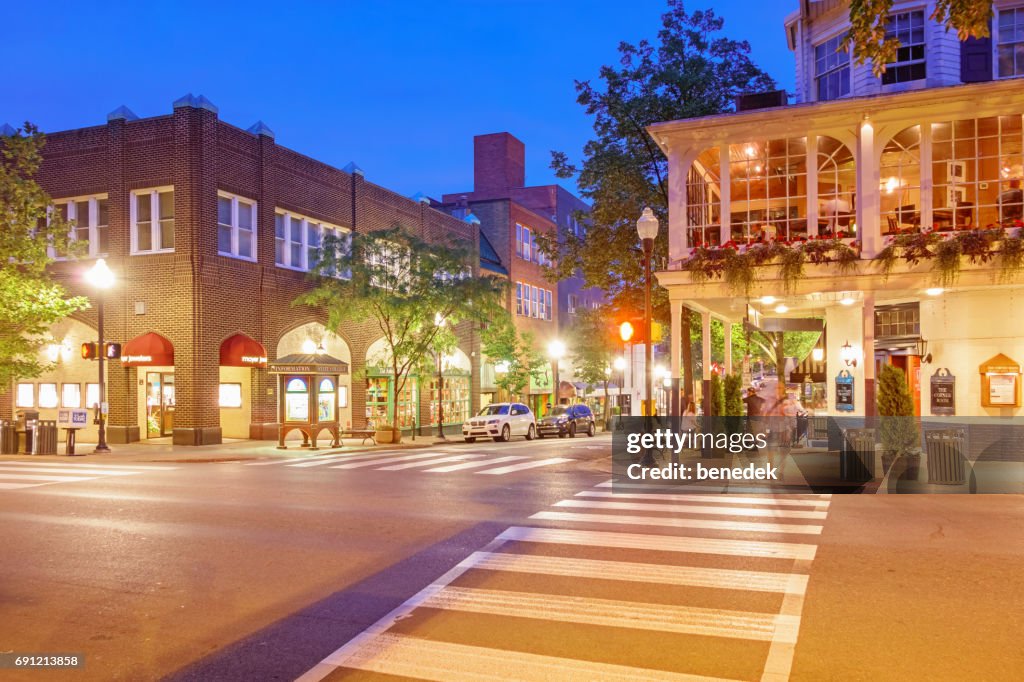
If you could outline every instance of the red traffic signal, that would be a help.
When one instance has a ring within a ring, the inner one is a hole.
[[[635,331],[633,324],[628,320],[622,322],[619,326],[619,331],[620,339],[624,342],[629,342],[633,338]]]
[[[104,344],[104,356],[108,359],[120,359],[122,347],[120,343],[114,343],[108,342]]]
[[[84,342],[81,346],[81,358],[87,360],[94,360],[98,358],[98,352],[97,343],[93,342]]]

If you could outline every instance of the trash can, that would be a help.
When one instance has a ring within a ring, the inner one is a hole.
[[[35,425],[39,418],[39,412],[35,410],[20,410],[16,412],[16,429],[23,438],[23,442],[20,443],[19,451],[30,455],[33,451],[33,438]]]
[[[18,450],[18,436],[16,424],[12,421],[8,420],[0,420],[0,454],[8,455],[9,454],[17,454]]]
[[[874,478],[875,460],[875,428],[851,428],[843,431],[843,448],[840,453],[840,478],[844,481],[860,483],[864,483]]]
[[[965,433],[963,429],[943,429],[927,432],[925,436],[927,456],[928,476],[928,482],[932,484],[953,485],[960,485],[966,483],[966,471],[964,454]]]
[[[57,454],[57,424],[55,420],[39,420],[35,422],[31,450],[31,454],[36,455],[53,455]]]

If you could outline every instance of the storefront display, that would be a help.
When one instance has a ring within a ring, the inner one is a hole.
[[[444,375],[440,401],[438,394],[438,381],[436,377],[431,381],[430,389],[431,401],[430,407],[431,413],[431,423],[436,424],[438,420],[438,407],[441,406],[444,424],[459,424],[468,419],[469,412],[470,385],[468,376],[454,375]]]
[[[394,382],[390,376],[378,375],[367,377],[366,408],[368,428],[379,428],[390,423],[392,411],[392,404],[396,397],[394,393]],[[417,424],[419,407],[417,379],[414,375],[406,378],[402,389],[397,396],[397,412],[396,417],[398,429],[413,429]]]

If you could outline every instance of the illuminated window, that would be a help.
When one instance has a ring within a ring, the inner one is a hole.
[[[58,392],[56,383],[40,383],[38,386],[39,395],[38,396],[38,406],[41,408],[56,408],[58,405]]]
[[[735,241],[768,241],[776,239],[785,240],[807,236],[807,151],[806,138],[760,140],[730,145],[731,235]]]
[[[18,383],[16,395],[16,407],[27,408],[34,407],[35,401],[35,397],[34,384],[30,383]]]
[[[85,407],[90,408],[90,409],[96,407],[100,401],[99,383],[88,383],[86,386],[86,402]]]
[[[687,238],[689,246],[705,246],[718,243],[720,234],[721,184],[720,152],[718,146],[703,151],[692,164],[687,175],[686,198]]]
[[[221,383],[219,386],[219,407],[226,408],[238,408],[242,407],[242,388],[240,383]]]
[[[62,385],[61,402],[61,406],[65,408],[79,408],[82,406],[81,401],[81,385],[77,383],[66,383]]]
[[[880,204],[882,215],[882,230],[884,234],[918,226],[921,219],[920,187],[921,167],[920,151],[921,133],[920,126],[912,126],[901,131],[888,141],[883,149],[880,164]]]

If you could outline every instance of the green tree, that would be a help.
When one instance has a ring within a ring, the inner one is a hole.
[[[714,373],[711,375],[710,386],[711,416],[716,418],[724,415],[725,411],[725,398],[723,380],[719,374]]]
[[[518,333],[512,321],[511,316],[506,310],[499,310],[488,322],[481,332],[481,351],[495,366],[495,385],[515,397],[521,396],[528,386],[531,379],[538,381],[544,378],[549,367],[549,363],[534,342],[533,335],[528,332]]]
[[[784,374],[786,358],[793,357],[799,362],[803,361],[814,347],[820,337],[820,332],[763,332],[759,331],[750,334],[750,344],[755,353],[759,351],[761,358],[766,360],[775,366],[778,377],[776,389],[777,398],[781,399],[785,394],[785,379]]]
[[[444,357],[450,355],[456,350],[458,343],[457,337],[451,326],[440,315],[436,315],[434,322],[439,327],[429,346],[430,352],[420,358],[416,372],[420,378],[431,377],[436,381],[438,394],[437,426],[439,438],[445,439],[443,428],[445,416],[443,411],[444,369]]]
[[[887,64],[895,61],[900,42],[896,37],[887,35],[886,28],[892,10],[893,0],[851,0],[849,14],[851,27],[840,48],[844,51],[852,47],[852,53],[858,65],[872,59],[872,69],[876,76],[883,74]],[[992,0],[936,0],[935,9],[929,18],[956,32],[961,41],[974,37],[987,37],[992,16]]]
[[[742,379],[741,375],[735,373],[724,376],[724,414],[728,416],[743,416],[742,388]]]
[[[621,346],[611,332],[611,317],[606,309],[581,308],[576,311],[570,339],[570,349],[576,377],[590,385],[603,384],[605,397],[603,423],[607,423],[610,411],[609,386],[611,365]]]
[[[892,365],[884,365],[878,376],[877,408],[880,419],[881,440],[885,450],[898,456],[909,453],[919,444],[919,435],[915,417],[915,409],[913,399],[908,386],[905,373],[900,369]]]
[[[587,80],[576,82],[577,101],[593,119],[594,138],[585,144],[581,164],[573,164],[564,152],[552,152],[552,167],[560,178],[575,178],[582,195],[592,203],[585,238],[566,234],[561,241],[540,237],[541,249],[555,259],[551,277],[564,278],[580,272],[588,284],[606,290],[615,310],[643,310],[643,267],[637,249],[636,221],[645,205],[652,208],[663,226],[655,243],[655,263],[665,264],[667,253],[668,164],[663,154],[645,128],[655,122],[717,114],[732,110],[737,94],[772,89],[775,82],[749,59],[750,44],[722,36],[723,21],[710,10],[686,13],[681,0],[670,0],[655,42],[644,40],[635,45],[624,42],[619,44],[620,63],[599,68],[600,85]],[[687,334],[671,342],[682,343],[685,387],[693,395],[692,355]],[[663,321],[669,320],[665,289],[655,286],[653,299],[657,318]],[[687,328],[690,311],[684,308],[683,330]]]
[[[12,379],[36,377],[47,369],[47,365],[39,361],[38,351],[47,340],[46,331],[55,322],[86,306],[88,301],[81,297],[69,297],[63,288],[51,280],[46,266],[50,263],[49,248],[73,255],[77,252],[69,241],[70,225],[55,212],[46,220],[52,200],[35,180],[46,138],[32,125],[27,123],[12,135],[0,136],[0,293],[0,391],[9,386]]]
[[[421,368],[436,348],[444,327],[436,322],[441,319],[453,327],[463,322],[483,322],[500,310],[501,284],[491,277],[472,275],[472,251],[463,245],[447,245],[426,241],[397,224],[389,229],[368,233],[326,237],[311,275],[316,282],[315,288],[297,299],[295,303],[325,308],[331,328],[335,329],[344,321],[373,321],[381,333],[386,355],[380,359],[392,375],[395,395],[400,394],[412,373]],[[396,401],[392,402],[390,419],[395,443],[400,441]]]

